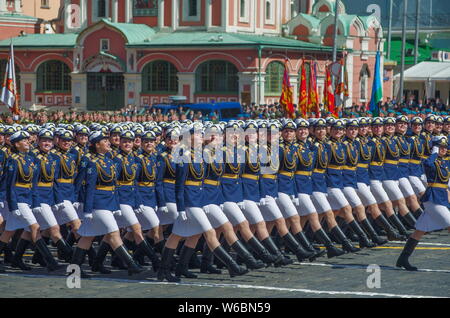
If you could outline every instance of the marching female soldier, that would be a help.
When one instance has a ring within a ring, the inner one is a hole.
[[[125,263],[128,265],[128,271],[129,275],[142,272],[124,246],[120,237],[119,228],[112,212],[118,212],[120,208],[116,195],[116,184],[117,178],[116,169],[114,164],[107,154],[111,149],[108,136],[101,131],[96,131],[91,134],[89,138],[92,156],[91,156],[87,167],[86,178],[86,190],[84,205],[84,214],[83,222],[78,232],[81,237],[74,251],[71,263],[81,265],[87,252],[91,247],[93,239],[97,236],[105,235],[103,239],[113,250],[115,254]],[[82,272],[82,278],[88,276]]]
[[[191,148],[183,153],[183,161],[189,161],[178,163],[176,170],[176,202],[179,215],[174,224],[172,232],[167,241],[163,251],[161,266],[157,276],[159,280],[167,279],[170,283],[179,281],[179,277],[173,277],[170,272],[171,262],[176,248],[179,242],[183,237],[187,238],[181,252],[179,261],[176,271],[178,276],[193,276],[188,271],[188,263],[193,253],[200,235],[204,235],[207,244],[216,257],[226,265],[229,271],[231,277],[246,274],[247,270],[239,266],[223,248],[217,239],[216,234],[202,208],[204,206],[203,183],[205,176],[205,167],[202,156],[195,155],[195,151],[193,147],[196,145],[202,145],[202,134],[197,130],[191,129]]]
[[[7,222],[5,230],[0,237],[0,254],[11,238],[17,229],[25,229],[21,236],[21,243],[18,247],[20,253],[25,250],[30,241],[32,241],[41,254],[46,264],[49,271],[57,270],[59,266],[53,257],[45,242],[40,235],[39,226],[34,215],[30,207],[33,202],[33,188],[32,183],[36,167],[33,161],[33,157],[29,153],[30,148],[29,141],[29,134],[24,131],[18,131],[11,136],[10,141],[13,146],[11,155],[7,162],[5,183],[6,185],[6,198],[10,212]],[[18,261],[15,265],[19,266]]]
[[[409,180],[418,198],[421,198],[425,192],[426,189],[424,184],[421,179],[424,174],[423,166],[422,161],[424,157],[424,139],[421,138],[421,133],[423,125],[423,120],[419,117],[415,117],[410,120],[412,135],[408,139],[411,148],[409,164]]]
[[[397,261],[396,266],[404,268],[409,271],[416,271],[417,267],[412,266],[409,262],[409,258],[413,252],[420,240],[426,233],[446,228],[450,233],[450,223],[449,202],[447,192],[450,175],[448,163],[443,159],[447,154],[448,141],[446,137],[441,137],[435,136],[433,142],[432,155],[424,161],[424,168],[428,182],[428,187],[422,200],[425,208],[423,213],[416,222],[416,230],[410,237],[406,243],[402,252]]]
[[[315,165],[316,155],[310,148],[309,142],[307,141],[309,133],[309,124],[305,119],[300,119],[297,124],[296,136],[299,146],[297,149],[297,157],[298,161],[296,166],[295,179],[296,188],[298,195],[298,205],[297,203],[298,212],[302,219],[303,224],[308,221],[315,236],[326,248],[328,258],[343,255],[345,252],[335,247],[325,231],[322,229],[316,209],[311,199],[313,187],[311,176]]]

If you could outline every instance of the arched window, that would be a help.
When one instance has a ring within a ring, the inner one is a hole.
[[[197,92],[206,93],[204,92],[225,93],[238,93],[238,84],[239,80],[237,75],[238,71],[236,67],[231,62],[216,60],[203,62],[197,69],[196,74],[196,88]]]
[[[8,60],[0,60],[0,82],[3,86],[3,83],[5,76]],[[15,67],[16,83],[16,89],[17,93],[20,93],[20,70],[16,63]]]
[[[100,18],[102,18],[106,17],[106,0],[98,0],[98,4],[97,11],[98,12],[97,16]]]
[[[266,69],[265,82],[265,95],[277,95],[281,94],[282,89],[282,85],[284,70],[284,66],[281,62],[275,61],[269,64]]]
[[[153,92],[176,93],[178,90],[177,68],[171,63],[166,61],[155,61],[146,65],[143,70],[142,75],[142,92]]]
[[[272,7],[271,0],[266,0],[266,20],[271,20],[272,18]]]
[[[360,74],[360,100],[362,101],[366,101],[368,98],[368,93],[367,93],[369,77],[370,77],[370,72],[369,68],[367,64],[364,64],[361,69]]]
[[[241,0],[240,3],[240,16],[241,18],[245,18],[246,16],[246,0]]]
[[[71,91],[70,69],[65,63],[56,60],[53,60],[42,63],[37,70],[37,91],[61,91]]]

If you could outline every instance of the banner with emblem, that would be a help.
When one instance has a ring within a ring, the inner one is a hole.
[[[320,112],[317,87],[316,67],[316,63],[314,62],[310,64],[310,83],[309,88],[308,111],[311,112],[315,112],[316,116],[316,118],[320,118]]]
[[[286,59],[285,61],[282,88],[282,92],[280,98],[280,102],[279,102],[282,106],[285,112],[288,116],[290,118],[294,118],[295,110],[294,111],[293,98],[293,94],[291,88],[287,64],[288,60]]]
[[[17,94],[16,83],[15,67],[14,58],[14,54],[12,41],[11,40],[10,54],[6,69],[0,100],[6,105],[10,108],[11,112],[16,115],[19,115],[19,110]]]
[[[306,68],[305,61],[303,60],[301,72],[301,76],[299,92],[299,103],[298,103],[302,118],[307,118],[308,97],[307,87],[306,74]]]
[[[324,106],[327,111],[331,112],[334,117],[339,118],[337,110],[335,106],[335,99],[334,95],[332,82],[330,69],[328,65],[326,68],[325,86],[324,84],[323,102]]]
[[[336,92],[335,90],[336,96],[335,105],[338,107],[345,107],[345,103],[349,97],[348,76],[346,57],[345,53],[344,52],[344,57],[340,60],[341,68],[340,75],[338,79],[338,82],[336,86]]]

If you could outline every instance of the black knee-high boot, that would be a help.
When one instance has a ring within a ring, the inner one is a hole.
[[[306,251],[289,231],[287,234],[282,237],[285,244],[296,256],[299,262],[301,262],[307,259],[311,258],[315,255],[315,251]]]
[[[63,260],[66,262],[70,262],[71,259],[73,254],[73,250],[71,246],[68,245],[66,241],[62,238],[56,242],[57,251],[58,259]]]
[[[146,256],[151,260],[152,264],[153,271],[156,272],[158,271],[160,265],[160,261],[154,250],[148,243],[145,239],[140,243],[138,244],[134,253],[133,254],[133,258],[136,260],[142,257]]]
[[[317,251],[310,242],[303,231],[301,231],[294,235],[294,236],[297,240],[304,248],[306,251],[314,253],[314,255],[309,258],[309,261],[313,261],[317,258],[325,254],[326,252],[326,250],[322,250]]]
[[[248,273],[248,270],[244,267],[238,265],[231,256],[227,253],[223,247],[219,245],[213,252],[215,256],[219,259],[227,266],[229,273],[230,277],[239,276]]]
[[[284,256],[277,245],[276,244],[274,240],[269,236],[269,237],[261,241],[261,242],[266,249],[273,255],[274,255],[278,256],[274,263],[274,266],[277,267],[288,265],[293,263],[293,260]],[[283,240],[281,237],[279,239]]]
[[[372,241],[378,245],[383,245],[387,243],[388,241],[385,239],[384,239],[377,235],[376,231],[374,229],[367,218],[360,222],[362,227],[371,239]]]
[[[252,269],[259,269],[265,267],[265,264],[261,261],[254,258],[252,254],[251,254],[240,240],[237,240],[236,242],[231,245],[231,247],[239,256],[243,261],[247,267],[247,268]]]
[[[200,271],[201,273],[214,274],[221,274],[221,270],[216,268],[213,264],[214,256],[212,252],[209,248],[206,242],[205,241],[203,248]]]
[[[419,241],[416,240],[410,237],[407,241],[402,252],[399,257],[396,263],[396,266],[401,268],[402,267],[409,271],[418,271],[417,267],[412,266],[409,262],[409,257],[411,256]]]
[[[257,255],[264,263],[268,264],[272,264],[277,260],[277,256],[270,253],[269,252],[261,243],[257,238],[253,236],[250,240],[246,241],[253,250],[254,250]]]
[[[415,229],[415,225],[417,221],[415,217],[414,217],[412,213],[408,212],[408,213],[403,216],[402,216],[404,221],[406,222],[411,229]]]
[[[103,240],[100,244],[93,262],[91,269],[94,272],[98,272],[102,274],[111,274],[111,270],[107,269],[104,265],[104,261],[107,255],[107,254],[110,250],[110,245],[104,241]]]
[[[317,238],[318,241],[326,247],[327,255],[328,258],[330,258],[338,256],[345,254],[346,253],[342,250],[334,246],[331,240],[326,233],[321,227],[320,229],[315,232],[314,233],[314,234]]]
[[[42,238],[38,240],[37,240],[35,244],[36,247],[39,251],[43,259],[46,264],[46,266],[49,271],[53,271],[58,269],[62,266],[58,264],[58,263],[53,257],[47,245],[43,239]]]
[[[397,241],[395,240],[405,241],[406,237],[400,234],[393,228],[389,222],[382,213],[381,215],[374,220],[379,226],[385,230],[387,235],[387,239],[390,241]]]
[[[400,234],[405,236],[408,237],[409,237],[409,235],[405,227],[401,221],[399,219],[395,213],[394,214],[388,217],[389,221],[396,227]]]
[[[0,241],[0,255],[3,252],[7,245],[7,243]],[[1,265],[0,267],[0,273],[6,272],[5,271],[4,269]]]
[[[32,268],[26,265],[23,261],[23,255],[25,252],[27,248],[31,243],[29,240],[26,240],[21,238],[17,243],[15,253],[13,258],[12,267],[19,268],[25,271],[28,271],[32,269]]]
[[[79,248],[80,247],[75,247],[72,258],[70,264],[74,264],[79,266],[80,270],[80,277],[83,278],[90,278],[91,276],[87,274],[83,271],[81,267],[84,261],[87,250]]]
[[[162,254],[163,249],[165,245],[166,241],[164,239],[162,240],[157,243],[155,243],[154,248],[154,249],[157,253]]]
[[[422,208],[418,208],[417,210],[413,212],[413,216],[417,219],[421,216],[423,212],[424,212]]]
[[[369,240],[367,236],[359,225],[356,221],[357,220],[353,220],[353,221],[349,223],[349,225],[352,231],[358,236],[359,240],[360,247],[362,248],[366,247],[367,248],[372,248],[376,246],[376,244],[375,244]]]
[[[175,271],[175,276],[177,277],[181,277],[182,275],[187,278],[197,278],[197,275],[191,272],[189,272],[189,262],[192,256],[195,252],[195,248],[191,248],[184,245],[181,250],[180,254],[180,258]]]
[[[70,231],[67,236],[66,239],[66,243],[70,246],[72,247],[75,243],[77,240],[75,234],[71,231]]]
[[[171,264],[172,264],[175,251],[175,249],[171,249],[166,247],[165,246],[162,252],[162,258],[160,267],[157,274],[157,279],[160,281],[166,280],[169,282],[178,282],[181,280],[171,274]]]
[[[336,226],[331,229],[331,233],[337,241],[338,243],[342,244],[343,250],[347,252],[354,253],[360,251],[360,249],[353,246],[349,239],[346,237],[342,231],[339,226]]]
[[[124,245],[120,246],[114,250],[115,254],[126,264],[127,264],[128,270],[128,275],[137,274],[138,274],[144,271],[144,269],[139,267],[135,262],[132,257],[128,252]]]

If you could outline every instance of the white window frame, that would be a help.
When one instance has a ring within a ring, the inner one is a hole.
[[[41,0],[41,5],[40,7],[45,9],[49,9],[50,7],[50,1],[48,0]]]
[[[197,15],[195,16],[189,16],[189,1],[191,0],[183,0],[183,6],[182,13],[183,21],[188,22],[200,22],[201,16],[201,12],[202,2],[201,0],[197,0]]]
[[[109,52],[110,50],[110,40],[108,39],[103,39],[105,38],[101,39],[100,40],[100,46],[99,51],[102,52],[102,51],[105,52]],[[103,49],[103,45],[104,41],[106,41],[108,49],[106,50]]]
[[[264,0],[264,14],[265,24],[272,25],[276,24],[275,23],[275,1],[271,0]],[[267,3],[270,3],[270,19],[267,19]]]
[[[93,1],[91,2],[92,14],[92,21],[96,22],[97,21],[102,20],[100,19],[105,18],[106,19],[110,17],[109,4],[110,1],[109,0],[105,0],[106,9],[105,14],[107,16],[103,17],[98,17],[98,1]]]
[[[249,23],[249,15],[250,1],[252,0],[243,0],[244,2],[244,7],[245,5],[244,12],[245,14],[242,18],[241,13],[241,0],[239,0],[239,6],[238,10],[239,22]]]

